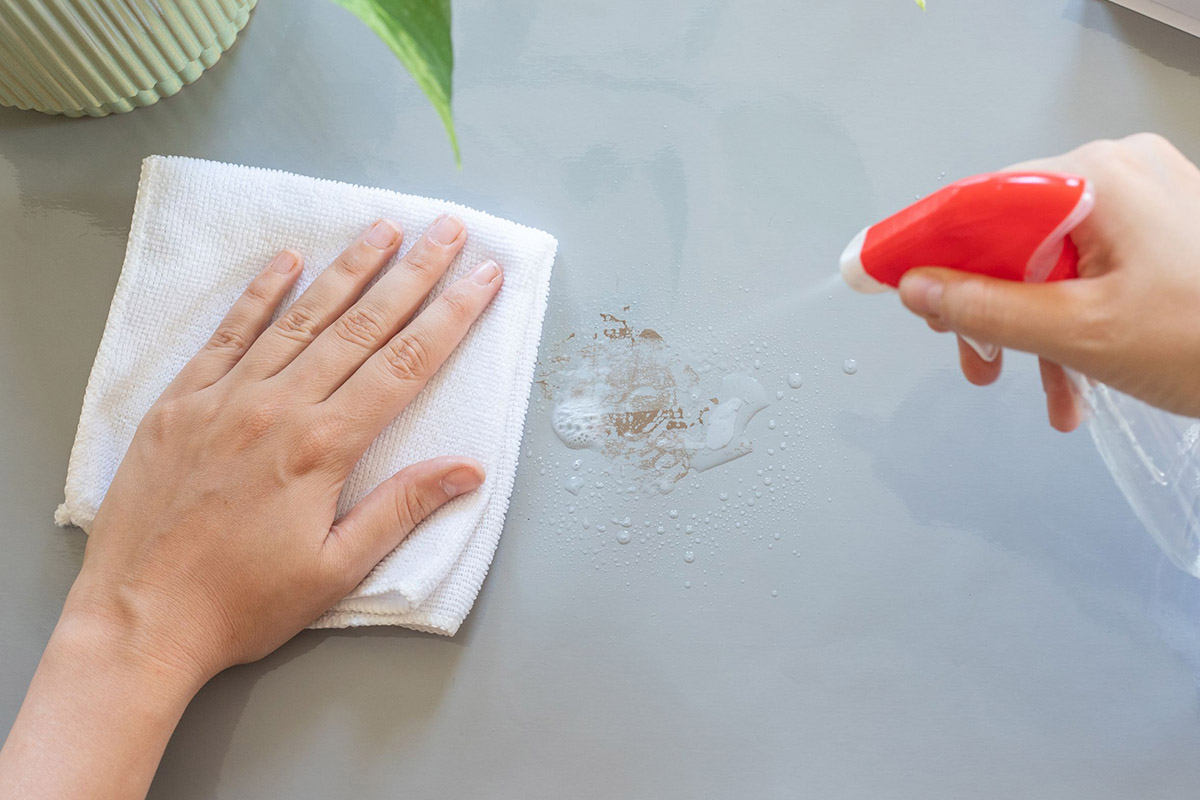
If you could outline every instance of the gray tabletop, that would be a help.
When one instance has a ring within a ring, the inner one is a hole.
[[[535,390],[512,508],[496,560],[472,616],[454,640],[388,629],[305,633],[262,662],[223,673],[199,694],[180,724],[150,795],[157,797],[617,797],[1062,798],[1193,797],[1200,786],[1200,583],[1174,571],[1135,522],[1084,433],[1063,437],[1047,429],[1033,361],[1012,357],[998,387],[975,390],[956,374],[953,348],[887,299],[857,297],[828,280],[842,246],[858,229],[948,179],[1099,138],[1153,128],[1200,159],[1200,41],[1097,0],[952,0],[922,13],[910,2],[491,2],[455,0],[456,109],[465,167],[457,172],[437,118],[386,49],[347,13],[321,0],[262,2],[235,48],[193,86],[154,107],[100,120],[71,121],[0,109],[0,729],[9,726],[82,556],[83,534],[52,527],[81,398],[120,266],[142,157],[161,152],[240,162],[452,199],[553,232],[561,240],[542,352],[556,352],[612,324],[602,313],[660,333],[662,365],[694,367],[701,392],[721,373],[756,377],[771,403],[746,429],[755,451],[729,464],[682,478],[667,496],[644,490],[636,462],[563,447],[550,428],[554,394]]]

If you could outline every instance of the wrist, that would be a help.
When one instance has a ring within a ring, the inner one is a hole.
[[[149,709],[169,714],[182,711],[190,700],[216,671],[203,668],[198,661],[189,657],[164,636],[155,634],[153,627],[129,604],[96,601],[92,596],[81,600],[78,581],[66,600],[63,611],[47,645],[47,652],[103,676],[117,687],[137,691]]]
[[[74,589],[36,670],[25,699],[0,754],[0,797],[144,797],[167,742],[187,705],[204,680],[174,660],[160,658],[135,629],[96,613],[93,605],[80,603]]]

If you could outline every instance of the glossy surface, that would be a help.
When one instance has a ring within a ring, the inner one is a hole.
[[[953,346],[904,313],[893,296],[861,297],[838,285],[836,258],[854,232],[951,179],[1067,148],[1089,138],[1155,128],[1200,159],[1200,51],[1191,37],[1103,2],[955,0],[921,13],[907,0],[843,3],[456,2],[456,110],[465,168],[458,173],[436,115],[374,35],[328,2],[263,2],[233,49],[191,88],[148,109],[80,122],[0,109],[0,696],[0,727],[10,723],[82,554],[82,535],[51,527],[80,401],[119,269],[142,156],[175,153],[274,167],[457,200],[556,233],[561,243],[543,352],[610,327],[601,312],[658,332],[673,361],[695,366],[702,390],[724,373],[752,373],[773,403],[746,426],[755,451],[678,483],[671,495],[621,494],[602,453],[567,450],[550,426],[554,401],[537,389],[507,531],[475,611],[454,640],[390,630],[306,633],[263,662],[224,673],[200,694],[181,723],[151,794],[155,797],[606,797],[1071,798],[1192,797],[1200,785],[1196,671],[1200,668],[1200,583],[1173,569],[1136,523],[1086,437],[1049,431],[1032,361],[1014,357],[1000,386],[978,391],[958,377]],[[576,473],[588,482],[577,496],[563,487]]]
[[[161,5],[153,0],[11,0],[0,13],[0,105],[70,116],[100,116],[150,105],[179,91],[217,61],[245,25],[256,0],[175,0]]]

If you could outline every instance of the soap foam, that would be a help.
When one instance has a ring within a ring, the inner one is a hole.
[[[589,337],[572,334],[552,352],[537,383],[552,403],[551,426],[558,437],[570,450],[592,449],[619,466],[631,490],[666,495],[691,471],[703,472],[753,452],[753,443],[744,433],[754,415],[770,405],[768,394],[759,381],[745,374],[725,374],[714,391],[710,388],[715,365],[704,359],[696,361],[669,344],[653,329],[638,330],[614,315],[601,315],[606,327]]]
[[[554,431],[567,447],[573,449],[599,449],[604,436],[603,407],[594,397],[579,397],[566,400],[555,407],[552,417],[552,424]]]

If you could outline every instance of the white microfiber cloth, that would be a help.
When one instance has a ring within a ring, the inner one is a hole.
[[[467,244],[435,291],[488,257],[505,267],[504,287],[455,352],[412,404],[373,442],[348,479],[339,502],[339,516],[403,466],[438,455],[468,455],[486,467],[487,481],[475,492],[452,501],[430,517],[376,567],[353,593],[316,621],[314,627],[396,625],[453,636],[473,606],[498,544],[512,488],[557,241],[546,233],[447,202],[279,172],[178,157],[153,156],[144,161],[125,260],[87,389],[66,480],[65,501],[56,514],[56,522],[88,530],[141,418],[180,369],[198,351],[251,278],[283,247],[305,255],[304,273],[284,308],[371,222],[383,216],[398,221],[406,231],[405,249],[442,212],[458,214],[468,230]]]

